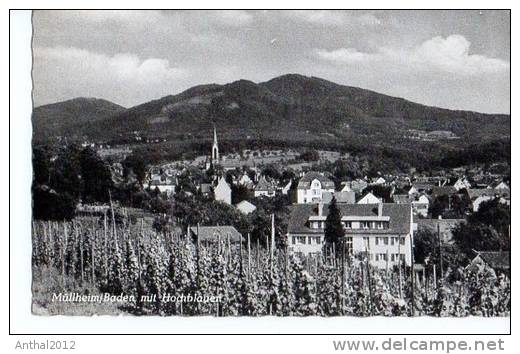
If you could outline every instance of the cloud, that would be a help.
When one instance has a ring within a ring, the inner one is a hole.
[[[221,25],[233,27],[238,27],[249,24],[253,21],[254,17],[251,13],[241,10],[221,10],[217,11],[213,11],[209,13],[211,19],[211,15],[213,15],[213,18],[216,23]]]
[[[326,26],[362,25],[367,26],[377,26],[381,24],[381,21],[375,15],[368,13],[361,13],[340,11],[324,10],[294,10],[292,11],[282,11],[282,13],[291,18],[294,19],[317,25]]]
[[[401,66],[403,70],[428,71],[444,72],[455,75],[472,76],[484,74],[495,74],[508,73],[511,64],[503,60],[476,54],[470,54],[471,43],[462,35],[451,35],[445,38],[437,36],[424,42],[417,46],[410,49],[399,49],[383,47],[372,53],[361,52],[354,48],[341,48],[333,50],[316,49],[315,53],[320,59],[334,63],[352,65],[381,64]]]
[[[341,48],[336,50],[330,51],[320,49],[316,50],[316,54],[321,58],[329,61],[345,63],[349,64],[353,64],[365,62],[371,59],[372,55],[360,52],[354,48]]]
[[[168,60],[159,58],[151,58],[141,59],[137,55],[129,53],[119,53],[111,56],[73,47],[35,47],[34,52],[34,61],[35,101],[46,101],[48,93],[43,88],[52,87],[55,93],[66,98],[77,96],[84,96],[92,93],[96,96],[105,98],[124,105],[132,105],[136,100],[143,101],[171,93],[169,89],[188,76],[188,71],[171,66]]]

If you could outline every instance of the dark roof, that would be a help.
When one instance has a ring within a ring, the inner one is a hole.
[[[418,182],[420,183],[414,182],[412,185],[416,190],[421,191],[421,190],[428,191],[432,189],[432,188],[436,185],[432,183]]]
[[[449,195],[453,195],[458,193],[457,189],[453,186],[433,186],[431,191],[431,195],[435,198],[437,197]]]
[[[483,196],[494,197],[498,194],[496,190],[489,188],[478,189],[470,188],[471,189],[467,189],[467,193],[470,199],[473,200],[477,199],[479,197]]]
[[[408,194],[395,194],[391,197],[393,198],[393,202],[399,204],[403,204],[410,203],[412,199]]]
[[[477,257],[480,257],[487,264],[491,267],[495,269],[502,269],[502,270],[510,268],[510,253],[501,251],[477,251]]]
[[[334,182],[327,177],[322,174],[318,172],[312,171],[310,171],[305,174],[300,180],[298,184],[298,189],[309,189],[312,181],[316,179],[322,184],[322,188],[325,189],[335,188]]]
[[[257,185],[255,187],[255,191],[264,191],[273,192],[275,191],[275,187],[264,178],[266,177],[262,177],[259,181]]]
[[[190,228],[191,232],[197,237],[199,238],[199,241],[211,241],[209,242],[217,241],[219,237],[223,240],[227,240],[228,234],[231,242],[240,242],[242,239],[242,235],[232,226],[194,226]],[[198,228],[198,233],[196,232]]]
[[[157,179],[150,181],[149,185],[152,186],[172,185],[176,185],[176,180],[172,177],[165,176],[161,176],[161,177],[158,181]]]
[[[418,219],[414,221],[418,224],[417,225],[418,229],[423,229],[428,230],[432,232],[437,232],[437,228],[438,226],[441,233],[452,232],[453,228],[460,224],[467,222],[465,219]]]
[[[327,192],[323,192],[322,197],[323,204],[324,203],[330,203],[332,199],[333,195],[336,199],[337,203],[347,203],[352,204],[356,202],[355,197],[355,192],[351,191],[353,192],[333,192],[335,193]]]
[[[363,234],[377,233],[406,234],[410,232],[411,226],[411,204],[403,204],[383,203],[382,215],[390,217],[389,229],[377,230],[372,229],[368,230],[359,229],[351,230],[346,230],[346,233],[365,233]],[[288,225],[288,233],[323,233],[322,230],[309,228],[308,222],[309,216],[318,216],[318,205],[314,204],[296,204],[291,206],[291,213]],[[378,216],[378,204],[337,204],[342,216]],[[323,204],[323,216],[328,216],[328,204]]]
[[[201,183],[200,185],[200,189],[201,193],[205,194],[206,193],[210,193],[211,191],[212,185],[209,183]]]

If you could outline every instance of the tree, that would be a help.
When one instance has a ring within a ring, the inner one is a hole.
[[[483,251],[495,251],[507,249],[509,245],[506,238],[502,237],[493,227],[479,223],[474,224],[470,223],[466,224],[460,224],[453,232],[455,242],[466,255],[472,255],[472,250]]]
[[[497,199],[486,201],[481,203],[477,212],[473,213],[468,219],[468,222],[473,224],[480,223],[491,226],[499,233],[504,236],[508,234],[508,229],[511,223],[511,219],[510,208],[506,205],[502,203]]]
[[[123,169],[123,173],[124,177],[128,177],[130,174],[132,172],[140,183],[142,184],[146,176],[147,171],[147,167],[144,159],[140,156],[135,154],[131,154],[124,159],[122,163]]]
[[[343,226],[341,222],[341,215],[338,207],[336,201],[335,197],[333,197],[329,205],[328,209],[329,211],[325,223],[325,239],[326,243],[333,244],[337,244],[341,241],[344,236],[345,232]]]
[[[88,147],[82,151],[80,155],[81,173],[83,181],[83,188],[82,199],[86,202],[107,202],[109,198],[109,190],[113,188],[113,183],[110,169],[106,163],[97,155],[95,151]]]

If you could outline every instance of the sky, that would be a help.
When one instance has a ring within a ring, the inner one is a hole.
[[[491,113],[510,113],[510,11],[332,11],[328,10],[306,11],[155,11],[68,11],[35,11],[33,15],[33,96],[35,106],[81,97],[102,98],[127,107],[181,92],[195,85],[214,83],[223,84],[241,79],[262,82],[283,74],[294,73],[323,78],[340,84],[359,87],[433,106]]]

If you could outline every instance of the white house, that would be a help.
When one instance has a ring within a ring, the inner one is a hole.
[[[453,186],[457,189],[457,191],[461,190],[462,189],[467,189],[471,188],[471,185],[468,180],[464,177],[457,179]]]
[[[501,181],[501,182],[497,184],[494,188],[496,190],[508,190],[510,189],[508,185],[505,182]]]
[[[166,176],[165,177],[164,175],[157,178],[153,178],[149,183],[149,186],[152,190],[156,188],[162,193],[166,193],[168,195],[166,196],[171,196],[175,194],[176,190],[176,182],[174,178]]]
[[[301,178],[298,184],[297,189],[297,203],[300,204],[312,203],[321,202],[323,199],[323,192],[328,192],[333,193],[335,190],[334,182],[322,174],[317,172],[308,172]]]
[[[378,177],[378,178],[373,180],[372,184],[375,185],[382,185],[386,183],[386,180],[382,177]]]
[[[407,265],[411,265],[411,245],[413,237],[413,217],[411,204],[377,203],[379,204],[339,204],[338,207],[345,232],[345,243],[350,254],[365,254],[373,265],[382,269],[396,265],[401,261]],[[324,242],[325,223],[328,212],[328,204],[299,204],[293,206],[288,225],[288,248],[290,252],[307,255],[321,253]]]
[[[231,204],[231,188],[224,178],[222,176],[218,181],[218,185],[214,188],[214,192],[215,200],[220,201],[221,201],[227,204]]]
[[[292,180],[288,180],[290,181],[281,188],[281,192],[283,195],[287,195],[292,185]]]
[[[413,201],[412,202],[412,206],[413,210],[416,215],[420,215],[424,217],[428,217],[428,210],[430,205],[430,201],[428,197],[424,194],[421,195],[416,197],[415,197]]]
[[[240,185],[248,185],[252,183],[253,182],[250,177],[249,177],[247,173],[243,173],[239,178],[237,183]]]
[[[244,214],[249,214],[254,211],[256,210],[256,206],[249,202],[245,200],[242,201],[236,204],[236,208]]]
[[[342,188],[339,190],[342,192],[351,192],[353,191],[350,186],[350,183],[346,182],[342,182],[341,184]]]
[[[380,199],[370,192],[367,193],[367,194],[360,199],[357,203],[358,204],[377,204],[381,202]]]

